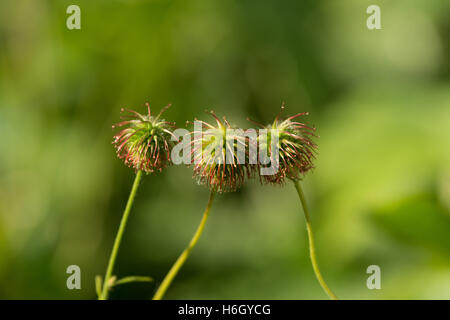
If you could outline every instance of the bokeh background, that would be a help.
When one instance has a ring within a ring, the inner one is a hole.
[[[118,120],[121,106],[144,112],[146,100],[157,110],[169,102],[174,105],[164,116],[184,128],[186,120],[209,119],[203,110],[212,108],[238,126],[249,127],[246,116],[267,124],[278,111],[283,100],[287,105],[286,115],[309,110],[309,121],[318,127],[320,151],[315,170],[302,182],[311,208],[320,267],[331,288],[343,299],[450,299],[450,2],[446,0],[415,0],[267,1],[245,0],[141,1],[137,0],[49,1],[1,0],[0,5],[0,299],[95,299],[94,276],[104,273],[112,244],[135,174],[117,159],[111,143],[113,132],[110,125]],[[201,240],[165,297],[175,299],[326,299],[314,276],[308,256],[305,223],[293,185],[282,187],[261,186],[252,180],[237,193],[219,195]],[[151,275],[157,282],[122,285],[112,292],[111,299],[150,298],[158,284],[192,236],[208,199],[208,190],[191,180],[191,168],[176,166],[143,179],[122,244],[115,270],[117,275]],[[81,266],[82,290],[66,289],[66,267],[73,264]],[[66,8],[72,3],[81,7],[81,30],[66,29]],[[366,268],[372,264],[381,266],[381,290],[366,289]],[[372,4],[380,5],[382,30],[368,31],[366,8]]]

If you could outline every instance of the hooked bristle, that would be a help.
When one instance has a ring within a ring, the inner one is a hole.
[[[317,145],[309,137],[319,137],[313,133],[316,131],[316,127],[310,127],[305,124],[291,120],[300,116],[310,114],[307,112],[303,113],[299,113],[284,120],[279,122],[279,118],[285,107],[282,103],[281,110],[277,115],[273,123],[277,125],[279,141],[278,145],[279,159],[279,166],[277,172],[271,175],[260,175],[260,181],[268,183],[281,185],[285,183],[285,179],[299,180],[309,171],[314,168],[313,161],[317,152]],[[266,144],[266,154],[272,154],[271,146]]]
[[[191,153],[194,161],[194,177],[200,185],[205,185],[218,192],[231,192],[235,191],[242,186],[246,178],[250,177],[253,168],[248,165],[248,160],[241,164],[238,159],[238,155],[234,149],[229,147],[229,145],[235,145],[236,137],[232,136],[227,132],[225,137],[222,140],[223,128],[223,124],[213,110],[207,111],[217,122],[217,126],[201,121],[204,125],[210,129],[202,134],[197,140],[193,141],[194,149]],[[232,128],[225,116],[222,118],[228,128]],[[214,150],[222,150],[217,155]],[[194,135],[195,131],[190,133]]]
[[[130,112],[126,116],[127,120],[118,123],[112,126],[113,129],[117,127],[126,127],[113,137],[113,141],[118,157],[123,160],[126,165],[137,170],[141,170],[147,173],[161,170],[171,164],[170,159],[170,154],[174,142],[170,139],[173,135],[172,130],[174,123],[166,121],[160,121],[156,118],[151,118],[151,112],[149,102],[144,104],[147,106],[148,116],[144,116],[136,111],[127,109],[121,108],[121,112]],[[150,127],[147,123],[151,123]]]

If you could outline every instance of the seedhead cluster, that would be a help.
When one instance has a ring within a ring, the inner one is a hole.
[[[244,184],[245,180],[257,174],[262,183],[284,185],[286,178],[296,181],[300,179],[313,167],[317,146],[312,140],[315,136],[315,128],[298,121],[299,117],[309,114],[300,112],[281,121],[280,116],[284,109],[283,104],[281,110],[272,123],[266,126],[259,124],[261,129],[258,135],[254,129],[248,129],[245,134],[243,130],[232,126],[224,116],[221,120],[212,110],[208,112],[215,120],[214,124],[195,119],[195,130],[186,134],[190,136],[189,151],[189,157],[193,167],[193,177],[199,184],[207,186],[217,192],[234,192]],[[113,127],[125,127],[115,136],[113,141],[119,158],[129,167],[149,173],[160,171],[171,164],[171,152],[177,139],[173,132],[174,123],[160,119],[161,115],[170,105],[163,108],[157,116],[152,116],[149,104],[147,102],[148,113],[144,115],[132,110],[122,109],[124,121],[118,123]],[[267,167],[271,167],[276,164],[274,170],[267,172]],[[253,137],[247,132],[251,130],[255,133]],[[271,161],[262,161],[262,155]]]
[[[122,109],[122,121],[113,126],[113,128],[120,127],[126,127],[114,136],[113,141],[118,157],[123,160],[126,165],[135,169],[150,173],[161,170],[170,165],[170,154],[173,146],[173,142],[171,138],[173,134],[171,131],[175,124],[160,118],[161,114],[170,106],[170,104],[163,108],[157,116],[152,116],[150,106],[147,102],[148,113],[144,115],[132,110]]]
[[[211,116],[215,119],[216,124],[215,126],[206,122],[197,120],[201,123],[202,128],[201,132],[193,131],[192,150],[192,154],[194,165],[194,176],[199,184],[205,185],[219,192],[229,192],[235,191],[242,186],[246,178],[251,177],[251,167],[247,161],[248,151],[248,139],[236,133],[237,129],[231,126],[224,116],[222,122],[213,111],[210,111]],[[245,152],[237,152],[242,149]]]
[[[272,148],[271,140],[273,134],[277,134],[277,149],[279,166],[274,175],[260,175],[261,181],[272,184],[284,184],[286,178],[296,181],[301,179],[306,173],[314,167],[313,163],[317,149],[317,145],[312,141],[311,137],[316,137],[315,132],[316,129],[298,121],[295,119],[309,114],[307,112],[298,114],[291,116],[284,120],[280,120],[279,118],[284,109],[284,105],[282,105],[280,113],[276,117],[272,124],[267,126],[268,132],[268,136],[267,143],[261,144],[269,156],[276,154]]]

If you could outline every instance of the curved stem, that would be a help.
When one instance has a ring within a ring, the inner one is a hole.
[[[98,300],[106,300],[108,297],[108,293],[110,286],[109,282],[112,276],[114,266],[118,251],[121,241],[126,225],[127,221],[139,184],[142,175],[142,171],[137,171],[135,179],[125,208],[120,224],[114,243],[112,251],[110,256],[109,261],[104,279],[102,293]]]
[[[323,289],[330,298],[334,300],[338,300],[337,296],[332,292],[326,283],[322,276],[318,266],[317,259],[315,253],[315,248],[312,228],[311,225],[309,212],[303,192],[299,181],[293,181],[296,189],[302,205],[306,222],[307,234],[308,232],[309,248],[311,261],[316,277]]]
[[[167,274],[156,292],[153,297],[153,300],[161,300],[168,288],[188,257],[191,251],[194,247],[199,239],[201,235],[210,212],[216,192],[212,190],[210,194],[209,200],[201,221],[194,235],[189,244],[178,258]]]

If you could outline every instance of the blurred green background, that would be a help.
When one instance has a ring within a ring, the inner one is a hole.
[[[118,159],[111,144],[113,132],[110,125],[118,121],[121,106],[144,112],[146,100],[157,110],[169,102],[173,103],[164,116],[184,128],[186,120],[209,119],[203,109],[213,109],[238,126],[249,127],[246,116],[267,124],[275,116],[283,100],[287,104],[286,115],[309,110],[309,121],[318,127],[320,150],[315,170],[302,182],[311,208],[319,261],[326,281],[341,299],[450,299],[450,2],[446,0],[415,0],[267,1],[245,0],[141,1],[137,0],[47,1],[1,0],[0,5],[0,299],[94,299],[94,276],[104,273],[112,244],[135,174]],[[166,299],[326,299],[314,276],[308,256],[305,223],[293,184],[282,187],[261,186],[252,180],[238,192],[219,196],[197,247],[167,293]],[[208,190],[191,180],[192,168],[177,166],[144,178],[129,221],[115,269],[117,276],[144,275],[153,276],[158,284],[192,236],[208,199]],[[139,284],[119,286],[110,294],[112,299],[151,298],[156,284]],[[79,264],[82,274],[82,290],[66,289],[66,266]],[[66,29],[66,8],[72,3],[81,7],[81,30]],[[373,263],[381,268],[381,290],[366,289],[366,268]],[[380,5],[382,30],[368,30],[366,8],[372,4]]]

